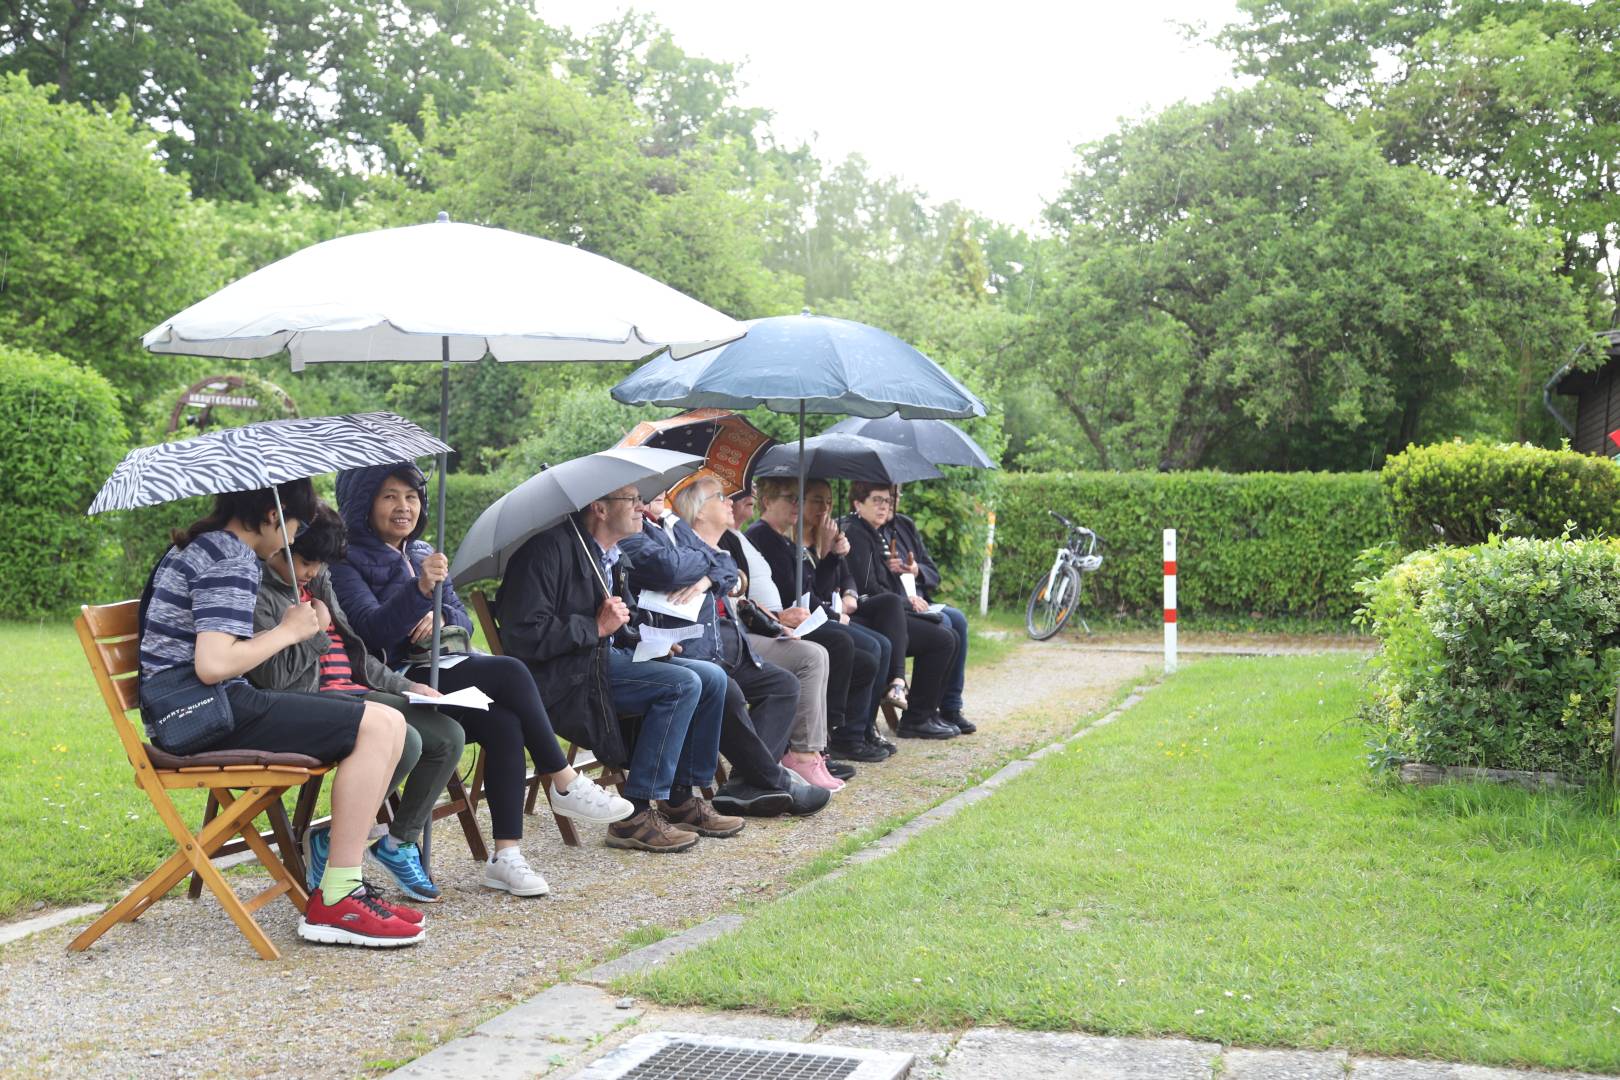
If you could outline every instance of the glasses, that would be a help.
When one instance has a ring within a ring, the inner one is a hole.
[[[639,494],[624,496],[615,495],[609,496],[603,496],[600,501],[628,501],[637,506],[643,506],[647,505],[646,501]]]
[[[894,506],[893,500],[886,496],[881,496],[875,495],[869,497],[867,501],[869,504],[882,508]]]

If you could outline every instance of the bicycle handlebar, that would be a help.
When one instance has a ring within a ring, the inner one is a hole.
[[[1049,515],[1056,519],[1072,532],[1088,536],[1095,537],[1096,535],[1093,531],[1086,527],[1077,525],[1063,515],[1054,511],[1048,510]]]

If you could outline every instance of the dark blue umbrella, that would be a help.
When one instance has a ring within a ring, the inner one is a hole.
[[[761,459],[755,476],[770,477],[799,475],[801,463],[805,476],[821,479],[840,479],[892,484],[940,478],[942,474],[915,450],[858,435],[838,432],[829,432],[805,440],[800,444],[782,444],[769,449]]]
[[[999,467],[976,441],[958,427],[944,420],[930,419],[912,420],[896,415],[879,418],[851,417],[832,426],[824,434],[847,433],[913,449],[929,462],[938,465],[949,465],[994,469]]]
[[[799,416],[799,491],[802,503],[805,474],[803,470],[804,418],[807,413],[832,413],[876,418],[896,412],[907,418],[961,418],[986,415],[983,402],[917,349],[884,331],[858,322],[812,315],[807,310],[798,316],[778,316],[746,322],[747,337],[677,361],[664,353],[622,380],[610,393],[623,404],[688,408],[709,407],[745,409],[761,406]],[[796,562],[796,590],[801,587],[802,558]]]

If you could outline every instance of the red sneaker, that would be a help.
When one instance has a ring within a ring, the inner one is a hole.
[[[362,887],[371,898],[392,912],[395,916],[415,925],[425,925],[424,914],[419,910],[389,901],[378,887],[368,881],[363,881]]]
[[[298,926],[298,935],[311,942],[379,947],[396,947],[413,944],[426,934],[423,928],[396,915],[389,908],[370,896],[362,886],[335,903],[328,905],[320,889],[311,894],[305,913]]]

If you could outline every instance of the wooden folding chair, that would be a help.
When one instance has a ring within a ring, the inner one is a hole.
[[[78,936],[68,947],[76,951],[85,949],[116,923],[133,921],[191,872],[202,880],[261,957],[275,960],[280,954],[255,921],[252,914],[283,893],[302,914],[308,902],[302,881],[277,858],[254,823],[258,815],[279,805],[284,791],[322,776],[331,766],[302,755],[229,750],[178,758],[146,745],[128,713],[138,705],[139,638],[137,600],[109,605],[83,607],[74,623],[115,729],[132,766],[136,785],[143,790],[176,844],[177,851]],[[237,836],[272,876],[271,886],[243,902],[210,860]],[[186,827],[168,792],[182,788],[205,788],[216,797],[218,813],[195,833]],[[276,837],[286,851],[291,835]]]

